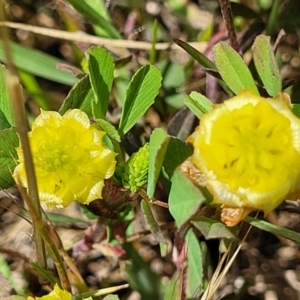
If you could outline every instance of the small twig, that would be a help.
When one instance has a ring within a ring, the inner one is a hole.
[[[62,242],[57,232],[51,222],[48,226],[49,230],[49,233],[50,237],[54,243],[54,247],[56,247],[59,253],[62,257],[67,265],[77,278],[78,281],[76,286],[81,293],[83,292],[87,292],[88,290],[84,280],[81,275],[73,261],[63,247]]]
[[[74,42],[91,44],[104,46],[108,48],[117,48],[143,50],[151,50],[153,44],[149,42],[140,41],[128,40],[118,40],[103,38],[91,35],[81,32],[68,32],[60,30],[42,27],[29,25],[21,23],[7,22],[0,22],[0,27],[5,26],[10,28],[23,30],[37,34],[64,40],[72,41]],[[183,51],[184,50],[174,43],[155,43],[155,50],[179,50]],[[206,47],[206,43],[200,42],[191,42],[190,45],[195,48],[199,51],[204,51]]]
[[[127,237],[122,238],[118,238],[118,241],[123,244],[124,243],[130,243],[135,241],[147,235],[152,233],[151,230],[145,230],[127,236]],[[172,229],[176,228],[176,224],[175,222],[172,222],[164,224],[158,227],[162,230]]]
[[[141,189],[138,190],[138,194],[146,201],[150,204],[151,204],[163,207],[165,208],[169,208],[169,205],[166,203],[162,201],[158,200],[154,198],[150,199],[147,194],[146,191],[141,188]]]
[[[5,254],[6,254],[11,258],[17,258],[22,260],[28,264],[30,264],[30,260],[24,255],[17,251],[12,251],[14,250],[4,248],[0,248],[0,253]]]
[[[275,54],[279,45],[282,41],[286,35],[286,31],[285,33],[284,29],[281,29],[279,32],[275,42],[272,48],[272,49],[274,53]]]
[[[234,50],[236,50],[239,54],[240,48],[237,38],[233,21],[233,19],[231,7],[230,0],[219,0],[220,5],[223,17],[227,30],[230,44]]]

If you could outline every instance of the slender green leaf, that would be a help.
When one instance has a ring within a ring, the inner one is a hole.
[[[189,96],[186,97],[184,102],[187,107],[200,119],[202,114],[204,114],[210,112],[213,108],[213,103],[207,98],[203,95],[197,92],[191,92]]]
[[[228,239],[233,239],[237,238],[235,236],[230,229],[221,222],[216,220],[211,219],[203,216],[197,216],[192,218],[191,223],[204,235],[205,239],[219,239],[223,238]]]
[[[265,88],[269,95],[275,98],[282,89],[281,77],[280,76],[279,69],[277,65],[275,57],[270,44],[270,37],[262,35],[255,38],[255,40],[252,48],[253,52],[253,57],[256,69],[263,83]]]
[[[70,109],[74,109],[76,108],[80,109],[89,115],[89,117],[92,117],[91,104],[94,98],[93,90],[92,90],[89,79],[89,75],[87,75],[80,79],[80,80],[71,90],[65,99],[59,111],[62,115],[67,111]]]
[[[46,279],[53,285],[57,284],[58,282],[57,278],[52,275],[51,273],[40,266],[36,263],[32,261],[30,264],[38,273],[40,275],[44,278]]]
[[[0,110],[2,115],[6,118],[2,120],[2,116],[1,115],[0,121],[1,125],[1,129],[4,129],[7,122],[11,125],[6,127],[7,128],[8,128],[14,125],[14,119],[11,102],[6,82],[6,69],[4,65],[0,64],[0,96],[1,94],[0,101]]]
[[[174,39],[174,42],[179,46],[182,48],[189,54],[202,66],[209,69],[216,70],[218,70],[217,69],[214,63],[210,60],[203,54],[196,49],[191,46],[187,43],[183,41],[178,39]]]
[[[116,30],[114,26],[109,23],[101,14],[92,7],[84,0],[68,0],[68,1],[78,12],[84,16],[93,24],[100,27],[101,28],[106,32],[108,37],[116,39],[120,39],[121,37],[120,33]]]
[[[283,10],[281,10],[282,6],[282,1],[280,0],[276,0],[272,1],[271,11],[268,18],[267,25],[265,31],[267,35],[272,36],[273,36],[278,29],[278,21],[279,17],[279,12]],[[293,18],[290,14],[288,17],[289,18]],[[295,18],[298,19],[298,17]],[[280,28],[282,28],[283,27],[279,27]],[[295,2],[297,2],[296,0]]]
[[[16,66],[20,69],[37,76],[60,83],[68,85],[73,85],[79,80],[71,74],[61,70],[57,69],[57,64],[66,64],[66,62],[53,57],[37,50],[30,49],[12,42],[11,41],[11,46],[13,61]],[[3,44],[0,40],[0,60],[5,62],[5,56]]]
[[[149,148],[149,156],[148,177],[148,181],[147,194],[151,199],[154,195],[156,185],[161,169],[167,149],[170,138],[163,130],[159,128],[154,130],[150,137]]]
[[[249,90],[253,92],[259,96],[259,93],[252,76],[248,68],[243,60],[237,52],[224,42],[221,42],[213,47],[213,53],[216,65],[219,72],[222,78],[226,83],[231,90],[236,94],[240,94],[243,90]]]
[[[119,128],[119,133],[121,136],[127,133],[132,127],[143,115],[152,104],[153,104],[156,97],[158,95],[161,84],[162,77],[157,67],[151,65],[147,65],[142,67],[136,72],[131,81],[127,89],[120,121]]]
[[[111,22],[110,14],[108,10],[109,7],[105,1],[86,0],[85,0],[84,0],[89,6],[99,14],[106,20],[110,22]]]
[[[0,171],[1,169],[0,178],[0,188],[3,189],[8,188],[14,185],[14,181],[12,177],[12,174],[16,165],[16,161],[17,157],[16,148],[19,144],[19,140],[14,128],[11,128],[0,131]]]
[[[158,242],[163,243],[167,243],[166,239],[161,231],[159,226],[152,213],[150,204],[144,200],[141,201],[141,206],[143,213],[148,225],[149,225],[151,231]]]
[[[169,209],[176,222],[178,227],[182,225],[196,213],[202,203],[206,201],[205,197],[201,190],[194,185],[187,177],[178,170],[175,170],[174,174],[172,178],[172,185],[169,197]]]
[[[94,100],[92,103],[93,114],[95,118],[100,118],[105,119],[106,114],[108,106],[109,98],[114,77],[114,64],[113,59],[109,52],[105,48],[95,46],[89,49],[87,53],[88,65],[89,72],[90,76],[90,81],[94,94]]]
[[[200,292],[203,288],[203,270],[202,253],[199,241],[192,229],[189,229],[185,237],[185,241],[187,245],[187,279],[186,294],[188,298],[191,298]]]
[[[291,240],[300,245],[300,233],[272,224],[263,220],[256,219],[248,216],[243,220],[245,221],[253,226],[254,226],[261,229],[276,235],[279,235],[283,237]]]
[[[111,139],[115,139],[116,141],[121,142],[121,139],[116,128],[110,123],[108,121],[101,119],[96,119],[97,124],[104,130]]]

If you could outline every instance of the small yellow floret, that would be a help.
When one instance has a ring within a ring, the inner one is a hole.
[[[40,200],[45,203],[50,207],[65,207],[75,200],[85,204],[101,197],[102,189],[104,185],[104,180],[112,176],[114,172],[116,163],[115,158],[116,154],[110,150],[104,145],[102,140],[106,132],[97,130],[94,126],[91,125],[88,117],[85,113],[77,109],[67,111],[63,117],[58,112],[42,111],[33,124],[29,137],[34,163],[39,192]],[[24,187],[28,187],[24,164],[23,152],[21,148],[17,148],[19,165],[15,168],[14,175],[15,180],[21,183]]]
[[[30,296],[26,298],[28,299],[26,300],[71,300],[72,298],[72,296],[68,291],[60,289],[60,287],[56,284],[53,291],[52,290],[49,294],[42,297],[36,297],[34,298]]]
[[[205,175],[207,182],[207,187],[214,197],[213,203],[222,204],[227,207],[246,207],[263,211],[268,213],[281,203],[289,192],[293,191],[300,178],[300,121],[292,112],[284,97],[273,99],[262,98],[249,92],[245,92],[216,106],[214,110],[203,117],[200,125],[190,138],[194,146],[194,152],[192,159],[193,164]]]

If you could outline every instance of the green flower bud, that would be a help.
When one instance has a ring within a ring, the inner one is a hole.
[[[122,176],[122,182],[124,187],[136,193],[138,189],[147,183],[148,170],[149,150],[149,144],[147,143],[141,148],[140,148],[138,152],[134,153],[126,163],[124,168],[124,172]]]

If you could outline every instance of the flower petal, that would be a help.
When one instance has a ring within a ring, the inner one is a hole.
[[[46,203],[50,207],[65,207],[75,200],[86,203],[101,197],[102,189],[104,185],[104,179],[111,177],[114,172],[116,163],[115,156],[118,155],[106,147],[103,142],[105,132],[97,130],[94,126],[91,126],[88,116],[78,109],[68,111],[62,118],[58,113],[42,111],[33,124],[32,131],[28,134],[32,150],[38,188],[41,201]],[[27,187],[27,180],[26,176],[22,148],[17,149],[19,165],[15,168],[14,177],[25,187]]]
[[[300,178],[300,121],[292,112],[283,94],[278,99],[268,99],[257,96],[249,92],[246,92],[215,106],[214,110],[203,117],[200,125],[188,140],[194,144],[194,153],[192,157],[193,164],[205,175],[207,182],[207,187],[214,197],[214,203],[222,204],[228,207],[244,207],[262,210],[267,213],[274,209],[284,198],[288,193],[294,190]]]

